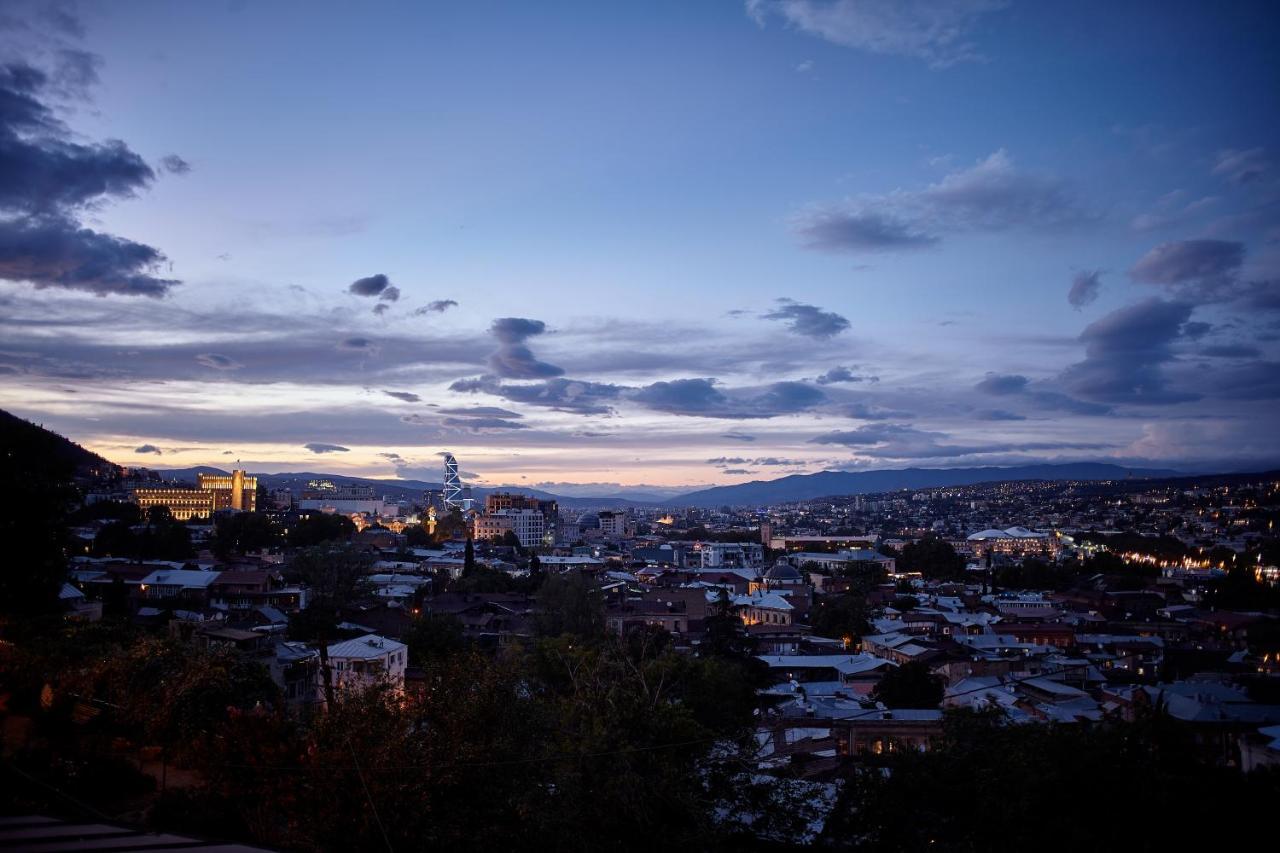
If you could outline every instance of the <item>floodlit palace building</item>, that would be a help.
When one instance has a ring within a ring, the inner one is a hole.
[[[197,474],[198,487],[194,489],[175,487],[142,487],[134,490],[134,500],[143,512],[154,506],[166,506],[176,520],[185,521],[194,517],[211,517],[216,511],[252,511],[256,510],[257,486],[257,477],[247,476],[243,470],[236,470],[228,474],[210,474],[201,472]]]

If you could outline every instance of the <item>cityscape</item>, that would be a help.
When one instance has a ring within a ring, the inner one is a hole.
[[[1256,844],[1280,789],[1280,115],[1280,12],[1269,3],[1032,4],[1023,0],[727,0],[720,2],[477,4],[8,0],[0,4],[0,597],[0,849],[43,851],[801,851],[1199,849]]]

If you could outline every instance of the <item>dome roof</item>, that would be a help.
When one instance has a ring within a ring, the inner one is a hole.
[[[765,575],[765,580],[801,580],[802,576],[795,568],[785,561],[778,561]]]

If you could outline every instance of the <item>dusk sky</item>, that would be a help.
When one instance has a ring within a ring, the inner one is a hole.
[[[69,5],[2,2],[0,15],[0,407],[48,426],[118,463],[168,469],[195,465],[439,479],[439,452],[452,450],[475,484],[536,485],[569,495],[628,486],[683,488],[818,471],[1093,460],[1196,471],[1273,467],[1280,459],[1280,21],[1274,2],[1188,3],[813,0],[602,3],[101,2]]]

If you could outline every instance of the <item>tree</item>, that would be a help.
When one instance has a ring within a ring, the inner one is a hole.
[[[327,542],[348,541],[355,532],[355,525],[348,517],[339,514],[313,513],[304,516],[288,529],[288,543],[294,547],[313,547]]]
[[[848,638],[852,641],[870,632],[870,626],[868,620],[868,610],[865,597],[851,594],[825,595],[816,599],[811,615],[811,624],[814,632],[819,636],[834,638]]]
[[[931,672],[926,664],[915,660],[889,670],[876,685],[872,692],[872,698],[890,708],[910,708],[914,709],[935,708],[941,703],[944,695],[943,679]]]
[[[240,512],[220,516],[215,523],[215,530],[211,543],[211,550],[220,558],[224,559],[233,554],[241,554],[273,548],[283,543],[283,536],[278,526],[264,514],[256,512]]]
[[[289,570],[301,579],[308,589],[308,606],[290,619],[290,632],[295,638],[309,642],[318,650],[327,707],[333,708],[335,697],[327,646],[337,638],[337,626],[341,620],[341,608],[355,600],[367,587],[367,574],[371,561],[367,555],[347,545],[331,545],[307,548],[295,555]]]
[[[1117,850],[1210,849],[1221,844],[1223,814],[1248,822],[1268,813],[1280,789],[1280,775],[1269,773],[1242,774],[1235,768],[1206,766],[1183,728],[1163,714],[1153,713],[1132,722],[1010,725],[995,711],[956,710],[945,713],[942,737],[926,752],[901,748],[884,758],[889,770],[878,766],[852,770],[821,839],[836,849],[851,849],[847,840],[856,838],[858,851],[1079,850],[1099,846]],[[1124,802],[1132,814],[1157,814],[1178,803],[1178,819],[1146,821],[1124,819],[1104,821],[1080,820],[1102,802]]]
[[[456,508],[450,510],[443,516],[438,518],[434,534],[434,543],[439,544],[468,534],[470,527],[463,513]]]
[[[716,657],[744,660],[751,657],[754,652],[754,643],[743,622],[732,610],[730,598],[726,590],[720,589],[713,611],[704,618],[704,633],[698,648],[699,656]]]
[[[468,530],[464,552],[464,564],[461,576],[465,577],[473,573],[476,568],[473,538]]]
[[[897,569],[904,572],[921,572],[926,579],[947,580],[963,579],[965,570],[965,559],[958,555],[949,543],[935,537],[927,537],[916,542],[907,543],[903,548],[897,560]]]
[[[604,633],[604,608],[599,588],[585,575],[574,572],[549,576],[538,593],[535,622],[539,633],[545,636],[557,636],[568,633],[584,638],[597,637]]]
[[[416,666],[420,666],[431,660],[463,651],[467,645],[463,633],[463,625],[457,617],[451,614],[424,613],[416,618],[402,638],[409,648],[410,661]]]

